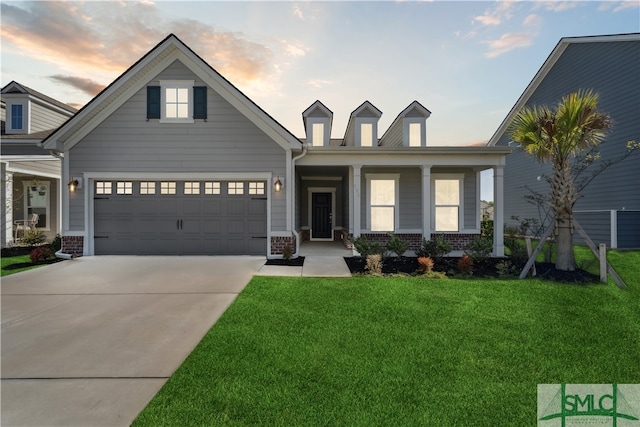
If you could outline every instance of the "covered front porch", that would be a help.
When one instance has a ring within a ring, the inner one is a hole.
[[[294,225],[300,241],[299,254],[303,255],[305,244],[317,242],[342,242],[345,247],[359,236],[385,244],[391,231],[409,243],[411,252],[419,249],[423,238],[429,240],[432,234],[442,235],[451,245],[454,252],[461,252],[480,234],[482,215],[480,199],[480,178],[482,171],[492,170],[494,197],[494,234],[493,256],[504,257],[503,234],[503,184],[504,150],[489,150],[485,147],[434,147],[408,153],[413,150],[391,150],[378,147],[366,150],[343,147],[313,150],[298,161],[295,167]]]

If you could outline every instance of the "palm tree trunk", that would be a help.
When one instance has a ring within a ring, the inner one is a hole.
[[[556,217],[556,269],[564,271],[571,271],[575,270],[575,262],[573,252],[573,206],[575,202],[575,187],[571,176],[570,165],[568,161],[564,161],[554,165],[553,176],[551,188],[551,197]]]

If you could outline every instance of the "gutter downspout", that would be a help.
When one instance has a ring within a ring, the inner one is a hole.
[[[56,259],[57,258],[68,260],[73,259],[74,255],[72,254],[63,253],[61,248],[59,251],[55,252]],[[64,160],[64,156],[60,155],[59,153],[53,150],[49,150],[50,155],[59,159],[62,161]]]
[[[300,242],[299,235],[295,229],[295,218],[296,202],[295,196],[296,192],[295,183],[295,162],[303,157],[307,154],[307,144],[306,141],[303,145],[303,150],[301,154],[293,158],[292,159],[292,186],[292,195],[293,223],[292,232],[296,239],[296,250],[292,257],[296,258],[299,256]]]

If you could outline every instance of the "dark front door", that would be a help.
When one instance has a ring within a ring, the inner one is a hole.
[[[311,239],[328,239],[332,238],[332,193],[312,193],[312,222]]]

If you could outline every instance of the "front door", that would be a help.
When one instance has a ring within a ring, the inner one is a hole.
[[[311,239],[332,239],[332,193],[323,193],[312,193],[312,210]]]

